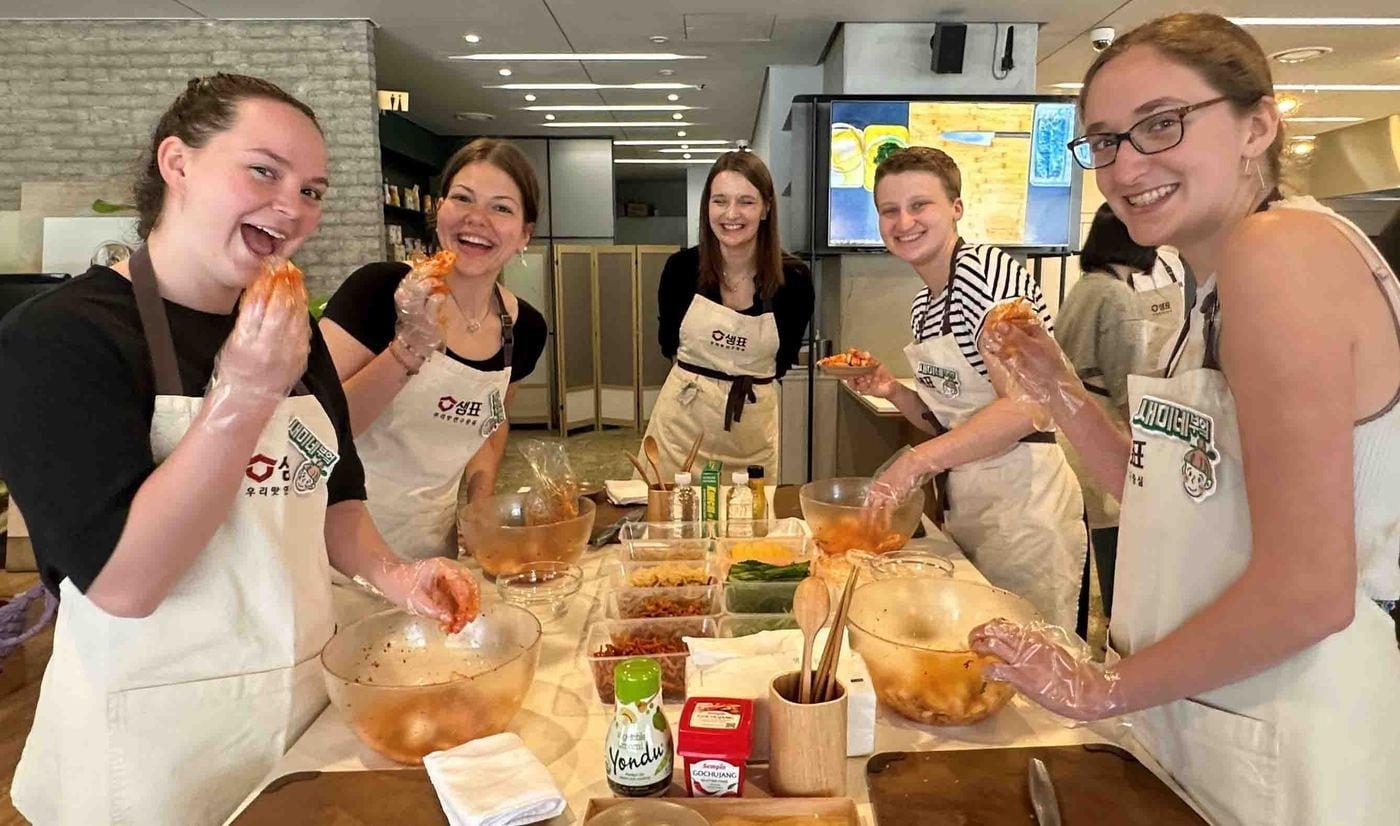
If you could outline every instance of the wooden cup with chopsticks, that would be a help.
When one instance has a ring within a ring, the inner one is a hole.
[[[674,485],[661,478],[659,445],[654,437],[646,436],[643,443],[643,454],[647,460],[646,465],[632,453],[623,452],[648,486],[648,498],[645,518],[647,522],[667,522],[672,521],[671,493]],[[698,454],[703,438],[703,433],[696,438],[685,461],[684,471],[689,472]]]
[[[769,780],[772,793],[783,797],[843,797],[846,791],[847,715],[847,698],[844,686],[833,680],[831,687],[833,699],[805,704],[797,702],[800,689],[800,672],[793,671],[774,677],[769,688]]]

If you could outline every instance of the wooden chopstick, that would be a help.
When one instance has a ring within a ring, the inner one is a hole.
[[[813,693],[815,702],[822,702],[834,699],[836,680],[835,674],[839,659],[850,603],[860,571],[859,565],[853,565],[844,589],[827,641],[816,676]]]
[[[685,471],[690,472],[697,457],[704,437],[703,433],[697,435],[694,443],[687,456],[685,466]]]

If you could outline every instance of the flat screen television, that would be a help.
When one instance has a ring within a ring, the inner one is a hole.
[[[813,98],[815,156],[813,212],[816,250],[831,253],[884,250],[872,191],[876,166],[893,151],[908,146],[931,146],[947,152],[961,168],[964,215],[958,227],[967,242],[991,244],[1028,253],[1066,253],[1078,248],[1081,174],[1066,146],[1076,130],[1074,98],[1059,96],[974,97],[968,96],[908,97],[867,96],[823,97]]]

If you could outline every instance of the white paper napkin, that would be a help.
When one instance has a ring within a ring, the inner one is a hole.
[[[472,741],[453,748],[428,754],[424,758],[424,765],[451,826],[517,826],[534,823],[557,816],[566,809],[566,802],[545,766],[529,750],[518,735],[508,732]]]
[[[751,699],[756,703],[750,762],[762,762],[768,758],[768,690],[774,675],[799,670],[803,640],[799,630],[766,631],[731,639],[685,638],[690,653],[686,670],[687,696],[712,696]],[[868,755],[874,751],[877,699],[867,667],[860,655],[852,651],[848,639],[842,649],[836,675],[847,690],[847,756]],[[822,628],[814,641],[813,664],[818,663],[829,629]]]
[[[648,484],[642,480],[606,480],[604,486],[608,499],[615,505],[627,505],[646,504],[648,500]]]

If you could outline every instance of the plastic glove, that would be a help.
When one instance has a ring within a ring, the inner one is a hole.
[[[402,562],[388,566],[377,579],[378,589],[386,599],[414,614],[436,620],[446,633],[456,633],[477,617],[480,606],[480,593],[475,578],[467,568],[455,561],[440,557]]]
[[[443,330],[444,308],[450,292],[445,280],[455,261],[455,254],[445,251],[430,258],[415,258],[410,271],[397,286],[394,296],[397,318],[395,341],[413,357],[424,360],[444,347]]]
[[[234,328],[216,356],[213,373],[204,403],[202,419],[205,425],[218,427],[249,404],[260,407],[283,400],[305,372],[311,337],[307,298],[300,271],[289,262],[269,263],[262,274],[243,294]]]
[[[893,508],[944,468],[934,466],[921,452],[906,446],[898,451],[875,473],[873,482],[867,494],[865,503],[868,508]]]
[[[851,378],[845,380],[848,385],[858,393],[888,400],[894,396],[902,386],[884,365],[876,359],[872,359],[876,369],[870,374]]]
[[[1004,321],[990,316],[981,340],[982,347],[989,359],[996,361],[1007,376],[1007,395],[1014,400],[1041,406],[1053,406],[1058,401],[1071,416],[1080,409],[1085,391],[1074,367],[1036,316],[1015,315]]]
[[[983,671],[986,678],[1006,682],[1042,706],[1063,716],[1082,721],[1098,720],[1124,713],[1127,709],[1127,702],[1116,672],[1092,661],[1088,646],[1062,628],[1039,622],[1021,625],[998,619],[975,628],[969,635],[970,648],[978,653],[999,658],[1005,664],[991,664]]]

